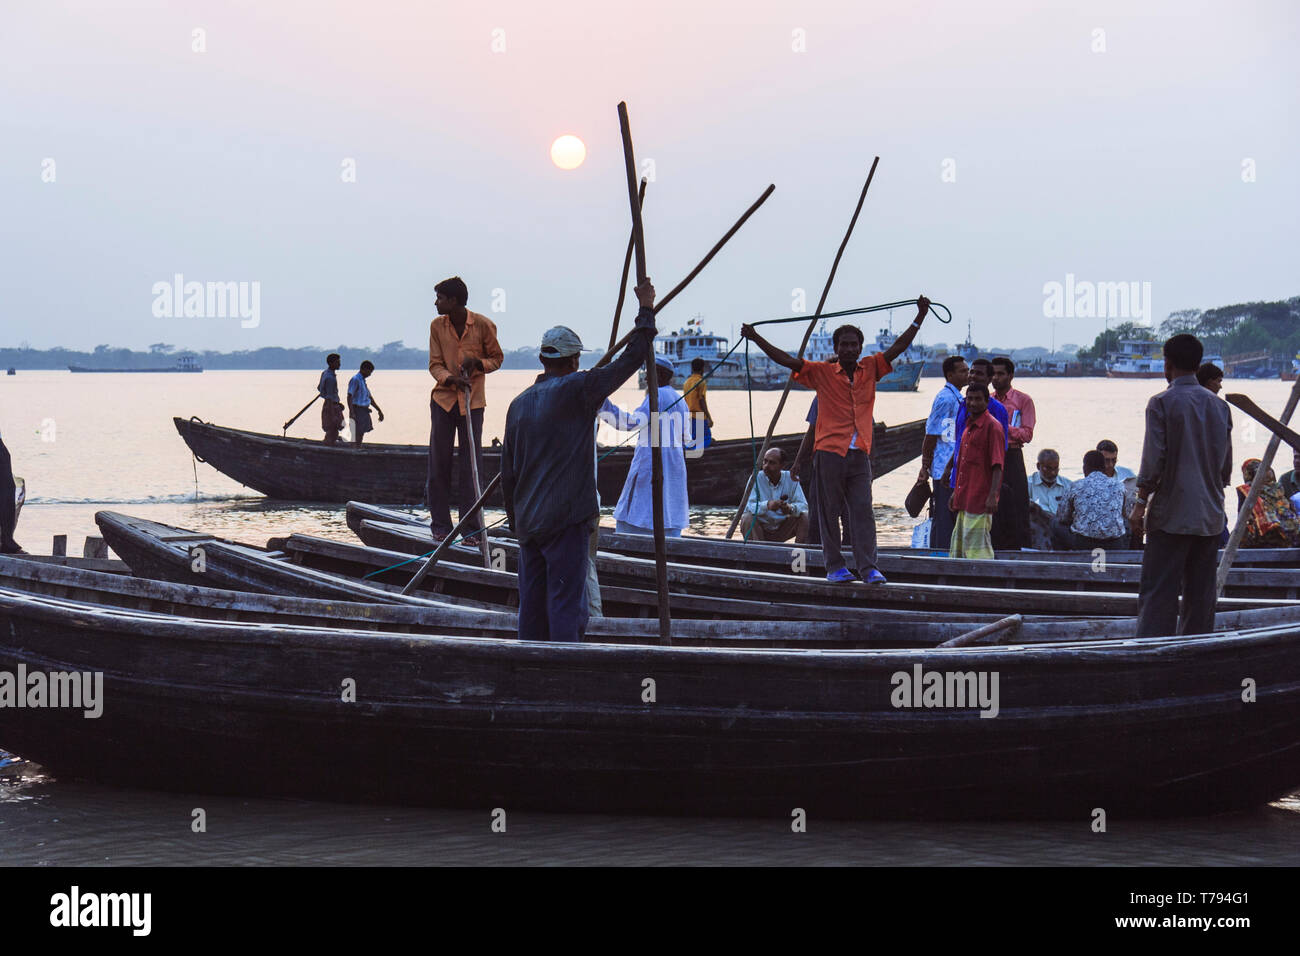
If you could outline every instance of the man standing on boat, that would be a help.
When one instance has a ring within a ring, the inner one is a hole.
[[[318,391],[323,400],[321,423],[325,434],[324,443],[328,445],[335,444],[344,425],[343,406],[339,399],[339,393],[336,373],[342,364],[339,353],[330,353],[327,357],[327,367],[322,373],[318,382]]]
[[[992,359],[991,382],[997,400],[1006,408],[1008,416],[1006,460],[1003,475],[1004,491],[1000,500],[999,511],[994,519],[992,535],[994,548],[1017,550],[1030,546],[1028,502],[1028,477],[1022,448],[1032,441],[1036,418],[1035,406],[1030,396],[1012,387],[1016,364],[1008,357],[1000,356]]]
[[[638,443],[614,514],[617,533],[652,535],[653,529],[652,461],[653,444],[660,446],[663,471],[662,502],[665,535],[676,538],[690,524],[686,469],[683,444],[689,429],[689,421],[683,399],[670,385],[675,370],[667,356],[656,355],[656,363],[659,413],[657,422],[650,422],[648,397],[630,415],[606,399],[600,413],[601,420],[621,431],[639,430]]]
[[[945,385],[934,398],[926,426],[922,449],[922,465],[918,481],[933,481],[933,508],[931,521],[930,548],[947,550],[956,518],[947,506],[952,490],[946,479],[947,467],[956,449],[955,434],[956,417],[963,401],[961,390],[969,383],[970,371],[963,356],[947,356],[942,363]]]
[[[1137,637],[1212,633],[1216,600],[1216,560],[1224,516],[1223,489],[1232,481],[1231,426],[1226,404],[1198,383],[1195,375],[1203,356],[1203,346],[1194,336],[1184,333],[1173,336],[1164,343],[1165,376],[1170,386],[1150,399],[1146,408],[1146,429],[1137,483],[1137,501],[1130,518],[1134,531],[1146,530],[1147,542],[1142,556]],[[1183,598],[1181,620],[1179,616],[1179,595]]]
[[[374,371],[373,363],[368,360],[362,362],[357,373],[350,379],[347,392],[349,416],[353,423],[354,433],[354,442],[357,447],[362,446],[364,433],[374,430],[370,412],[372,405],[381,423],[384,419],[384,413],[371,394],[366,380]]]
[[[587,584],[590,539],[599,519],[594,459],[596,416],[607,398],[638,370],[654,337],[654,287],[647,278],[635,290],[640,306],[633,334],[622,354],[606,367],[579,372],[581,341],[574,331],[560,325],[543,334],[539,357],[545,371],[542,378],[513,400],[507,412],[501,462],[502,490],[508,519],[519,540],[519,635],[521,639],[580,641],[588,621]]]
[[[450,493],[454,444],[459,445],[458,510],[463,517],[476,500],[470,454],[477,456],[479,475],[484,476],[481,446],[486,374],[498,370],[504,358],[494,323],[483,315],[467,310],[468,288],[460,277],[452,277],[435,285],[437,316],[431,323],[429,338],[429,371],[436,384],[432,390],[430,405],[431,423],[426,501],[430,511],[433,540],[438,543],[451,532]],[[467,527],[476,530],[481,527],[481,517],[475,514]],[[465,389],[471,390],[467,402]]]
[[[831,339],[838,360],[818,362],[797,358],[767,342],[750,324],[742,325],[741,334],[752,341],[775,362],[791,370],[797,382],[817,391],[818,408],[814,457],[818,481],[819,517],[828,581],[838,583],[854,581],[841,552],[838,523],[842,509],[847,507],[853,538],[853,549],[859,575],[866,584],[886,583],[886,579],[877,567],[876,531],[872,503],[870,451],[874,425],[873,412],[877,382],[892,370],[892,361],[912,343],[928,312],[930,301],[923,296],[917,299],[918,312],[914,321],[887,350],[861,358],[864,338],[860,329],[846,324],[835,330]]]
[[[953,480],[953,491],[948,507],[955,516],[955,525],[949,547],[951,557],[992,560],[995,556],[991,539],[992,517],[997,511],[1002,485],[1002,474],[1006,451],[1006,441],[999,422],[988,413],[989,393],[985,386],[973,384],[967,387],[966,400],[968,419]]]
[[[704,375],[706,364],[704,358],[698,357],[691,362],[692,373],[683,384],[684,399],[690,414],[691,431],[690,436],[691,448],[701,451],[712,443],[711,428],[713,423],[707,402],[707,382]]]

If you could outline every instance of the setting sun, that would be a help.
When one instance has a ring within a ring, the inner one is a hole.
[[[576,136],[567,134],[559,137],[552,143],[550,153],[552,160],[557,167],[564,170],[570,170],[578,168],[584,161],[586,156],[586,147],[582,140]]]

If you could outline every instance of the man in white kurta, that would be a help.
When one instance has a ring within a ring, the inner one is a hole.
[[[671,363],[661,356],[658,360],[659,441],[663,466],[663,506],[665,535],[678,537],[689,522],[684,445],[689,431],[689,411],[680,394],[669,385],[673,375]],[[600,414],[601,420],[621,431],[640,430],[631,466],[614,513],[617,533],[653,534],[652,460],[651,430],[647,425],[649,418],[648,396],[635,411],[628,414],[607,400]]]

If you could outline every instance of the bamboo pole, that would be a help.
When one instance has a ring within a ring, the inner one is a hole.
[[[669,604],[663,508],[663,463],[660,442],[658,387],[658,378],[654,355],[654,343],[652,335],[646,345],[645,373],[650,421],[650,439],[652,470],[652,507],[659,619],[660,644],[671,645],[671,615]],[[642,217],[638,200],[634,153],[626,104],[620,101],[618,108],[629,200],[631,210],[635,260],[638,285],[647,278]]]
[[[282,435],[287,434],[287,429],[321,397],[319,393],[296,414],[282,426]]]
[[[747,210],[686,277],[673,288],[668,295],[659,301],[654,308],[656,314],[666,305],[668,300],[681,292],[702,270],[748,219],[766,200],[774,190],[774,185],[769,185],[762,195]],[[616,341],[612,341],[610,347],[594,366],[598,368],[608,364],[631,339],[633,332],[628,332]]]
[[[499,471],[490,481],[477,500],[465,514],[460,517],[457,524],[436,548],[400,593],[407,595],[413,593],[431,569],[454,543],[468,525],[472,517],[480,511],[488,497],[497,489],[501,482],[501,475]]]
[[[659,299],[654,308],[656,314],[660,311],[688,285],[743,225],[752,214],[765,202],[775,189],[774,184],[770,184],[761,195],[746,211],[685,278],[666,295]]]
[[[938,648],[962,647],[994,643],[1003,643],[1020,630],[1023,623],[1023,615],[1015,614],[950,639],[938,645]]]
[[[471,387],[467,386],[463,389],[465,400],[467,434],[469,438],[469,455],[471,463],[471,473],[476,500],[482,496],[479,471],[477,461],[479,444],[477,435],[475,434],[470,406],[472,391]],[[480,520],[479,542],[484,568],[491,568],[490,553],[486,523]]]
[[[1230,569],[1246,529],[1248,516],[1253,509],[1266,475],[1281,443],[1281,437],[1274,432],[1271,437],[1257,471],[1238,514],[1238,518],[1228,542],[1224,549],[1216,575],[1216,600],[1222,596]],[[1287,426],[1300,401],[1300,378],[1297,378],[1280,419],[1281,425]]]
[[[880,159],[875,156],[852,217],[835,257],[816,310],[806,330],[796,357],[802,359],[812,332],[822,312],[842,256],[852,234]],[[794,378],[791,372],[766,432],[763,444],[757,455],[760,462],[770,447],[775,428],[786,403]],[[727,532],[727,539],[733,536],[743,514],[756,478],[756,472],[751,470],[745,489]]]
[[[618,296],[611,332],[609,350],[612,351],[615,347],[625,296],[627,282],[635,245],[635,233],[631,232],[629,238],[622,270]],[[644,197],[647,183],[647,179],[643,177],[640,182],[638,198],[638,206],[643,207]]]

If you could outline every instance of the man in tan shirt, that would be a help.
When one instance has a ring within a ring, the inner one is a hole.
[[[436,383],[431,394],[431,424],[426,502],[431,514],[431,530],[436,543],[452,531],[450,512],[453,442],[459,442],[458,509],[463,516],[475,501],[471,464],[467,451],[471,446],[477,458],[481,482],[487,483],[481,452],[483,411],[485,404],[485,374],[500,368],[503,358],[494,323],[483,315],[467,310],[468,289],[460,277],[452,277],[435,285],[437,316],[430,324],[429,370]],[[481,519],[477,515],[468,526],[475,531],[481,527]],[[471,389],[467,409],[464,389]],[[468,424],[472,423],[473,442],[468,433]]]

